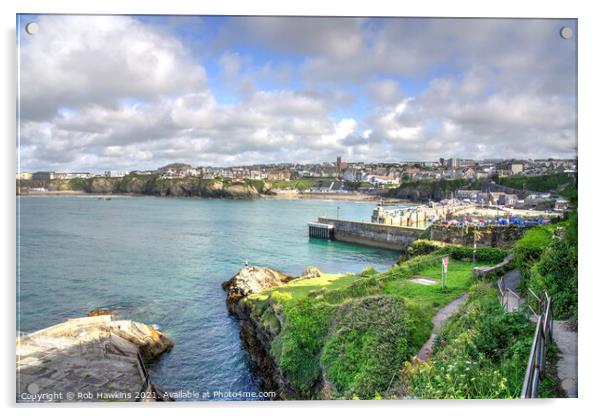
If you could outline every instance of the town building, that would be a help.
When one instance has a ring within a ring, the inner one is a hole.
[[[40,171],[38,172],[34,172],[32,175],[32,179],[37,180],[51,180],[55,178],[55,172],[47,171]]]
[[[16,179],[19,180],[28,180],[32,179],[32,173],[30,172],[21,172],[16,174]]]
[[[120,178],[125,176],[129,173],[126,171],[121,171],[111,170],[107,170],[109,171],[105,171],[105,177],[112,178]]]
[[[271,171],[267,173],[267,180],[272,181],[286,181],[290,180],[291,174],[289,171],[281,170],[279,171]]]

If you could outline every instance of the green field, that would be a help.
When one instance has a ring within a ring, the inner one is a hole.
[[[320,277],[300,280],[295,280],[283,286],[274,287],[263,291],[257,294],[249,295],[247,299],[255,301],[267,301],[269,298],[276,299],[281,302],[296,299],[300,299],[306,296],[313,291],[321,289],[338,289],[347,287],[357,280],[358,276],[351,274],[331,274],[321,273]]]
[[[472,268],[489,264],[485,263],[477,263],[465,262],[451,259],[449,263],[448,268],[448,275],[445,290],[441,286],[441,265],[436,265],[430,266],[420,271],[416,276],[429,278],[436,281],[437,284],[430,286],[417,283],[410,281],[412,277],[404,279],[390,279],[386,282],[385,289],[385,293],[405,298],[413,302],[426,306],[431,306],[434,308],[439,308],[443,306],[462,295],[472,283]]]

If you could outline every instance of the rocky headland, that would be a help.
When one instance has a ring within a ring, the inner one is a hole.
[[[229,311],[238,317],[240,321],[240,333],[241,339],[253,362],[261,379],[264,390],[277,392],[278,399],[303,399],[308,398],[294,386],[279,366],[271,352],[274,341],[284,326],[284,320],[282,314],[282,308],[275,306],[275,318],[271,311],[263,315],[260,303],[248,299],[253,295],[274,287],[284,286],[291,282],[319,277],[321,273],[316,267],[310,266],[300,276],[291,276],[267,267],[248,266],[243,268],[229,280],[222,284],[223,289],[228,293],[226,301]],[[322,386],[315,386],[315,391],[318,392]]]
[[[16,342],[17,402],[121,401],[160,401],[169,399],[160,388],[151,382],[144,363],[155,359],[175,345],[170,338],[148,325],[128,320],[116,320],[113,315],[101,312],[89,314],[95,316],[73,319],[32,333],[19,336]]]
[[[255,199],[270,192],[270,186],[261,181],[230,182],[221,180],[212,180],[193,177],[185,178],[162,178],[156,175],[129,175],[122,178],[112,178],[96,177],[88,179],[21,180],[17,181],[17,195],[40,194],[39,188],[50,194],[65,193],[114,194],[183,197],[218,198],[231,199]]]

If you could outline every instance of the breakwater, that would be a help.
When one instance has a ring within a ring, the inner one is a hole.
[[[342,220],[321,217],[317,220],[319,224],[331,225],[335,228],[331,235],[335,240],[394,250],[401,250],[418,238],[425,232],[424,228],[405,227],[356,221]]]

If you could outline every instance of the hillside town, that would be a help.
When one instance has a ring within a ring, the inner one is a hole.
[[[388,191],[404,185],[409,187],[413,184],[440,181],[461,180],[464,185],[441,197],[477,204],[525,208],[546,208],[562,211],[568,209],[568,201],[561,196],[553,194],[547,190],[540,192],[527,188],[519,189],[502,184],[505,178],[530,178],[561,174],[574,176],[577,169],[576,159],[496,160],[479,160],[451,158],[435,161],[386,163],[346,162],[339,156],[335,161],[309,164],[292,163],[262,164],[228,167],[194,166],[184,163],[172,163],[154,170],[135,170],[131,171],[109,170],[98,173],[73,171],[69,172],[39,171],[17,173],[17,181],[36,183],[30,190],[44,192],[44,181],[88,179],[97,178],[123,178],[127,176],[153,176],[160,179],[195,178],[210,180],[217,179],[232,183],[256,180],[273,183],[273,193],[334,194],[359,194],[384,195]],[[299,180],[308,184],[304,187],[298,186]]]
[[[17,174],[17,180],[85,179],[95,177],[105,177],[114,178],[123,177],[129,174],[142,175],[159,174],[166,178],[200,177],[204,179],[222,178],[241,181],[247,179],[255,180],[284,181],[300,178],[311,178],[330,177],[352,182],[364,182],[377,186],[398,185],[404,181],[413,181],[433,179],[462,179],[471,180],[521,175],[528,176],[546,175],[556,173],[576,173],[577,160],[573,159],[537,159],[521,160],[511,159],[501,160],[492,159],[478,160],[453,158],[447,159],[442,158],[437,161],[403,161],[392,163],[345,162],[339,155],[336,161],[310,164],[290,163],[262,164],[226,167],[200,166],[195,167],[185,163],[172,163],[154,170],[135,170],[131,171],[111,170],[97,173],[87,172],[58,172],[50,171],[22,172]]]

